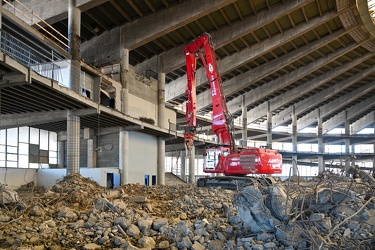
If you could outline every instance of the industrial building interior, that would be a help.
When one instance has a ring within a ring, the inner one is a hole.
[[[81,119],[81,129],[86,131],[92,141],[102,129],[128,126],[129,130],[140,131],[164,140],[167,166],[181,176],[181,163],[174,164],[176,156],[184,155],[183,130],[186,124],[185,113],[186,68],[183,47],[203,33],[210,33],[213,42],[229,111],[235,120],[237,144],[247,146],[268,146],[278,149],[283,156],[283,163],[290,163],[292,159],[297,159],[297,164],[316,168],[321,157],[321,168],[339,165],[350,156],[356,155],[361,166],[371,170],[374,154],[373,56],[373,25],[367,1],[339,1],[251,1],[240,0],[191,3],[187,1],[79,1],[75,3],[79,18],[68,12],[66,6],[47,11],[43,9],[44,1],[3,1],[2,30],[3,38],[2,51],[6,55],[40,75],[52,79],[60,86],[66,86],[74,92],[67,98],[48,87],[33,83],[29,75],[4,61],[2,65],[1,108],[1,129],[7,129],[25,126],[59,134],[67,132],[66,111],[76,112]],[[158,124],[153,124],[161,114],[148,115],[146,111],[130,111],[133,121],[121,116],[125,113],[124,102],[120,105],[123,81],[121,77],[121,49],[126,50],[128,67],[138,82],[129,81],[128,88],[130,93],[146,99],[134,90],[140,84],[146,85],[147,91],[156,91],[151,101],[158,105],[158,86],[156,82],[162,77],[165,85],[165,108],[173,112],[172,118]],[[210,126],[212,104],[210,88],[202,64],[198,61],[196,90],[198,119],[195,162],[199,163],[200,149],[216,140]],[[14,162],[4,147],[1,162],[2,167],[23,168],[20,160]],[[74,22],[79,24],[78,45],[74,44],[69,28]],[[78,60],[80,84],[74,83],[72,73]],[[171,24],[167,17],[171,13],[180,13]],[[50,163],[46,160],[41,162],[33,161],[33,166],[39,168],[42,163]],[[54,166],[59,162],[56,148],[54,155]],[[79,58],[74,53],[71,46],[77,46]],[[159,128],[149,128],[142,124],[155,125]],[[112,109],[107,112],[98,111],[108,107]],[[339,147],[337,151],[328,148],[333,146]],[[185,13],[186,5],[192,9]],[[75,94],[85,98],[75,98]]]
[[[216,250],[224,249],[281,250],[375,249],[375,0],[35,0],[0,0],[0,249],[35,250],[163,249]]]
[[[135,168],[119,152],[115,152],[115,161],[107,161],[101,149],[108,145],[96,145],[107,141],[100,134],[116,133],[123,128],[130,133],[144,134],[157,141],[152,150],[161,173],[166,169],[186,180],[201,174],[202,150],[207,145],[218,143],[211,129],[212,97],[204,69],[199,60],[196,74],[197,108],[198,117],[194,157],[183,161],[186,166],[182,166],[182,156],[186,155],[183,136],[186,124],[185,111],[187,82],[184,47],[202,34],[209,33],[214,46],[228,109],[234,119],[236,144],[251,147],[269,146],[280,151],[286,167],[294,161],[304,169],[305,175],[314,175],[327,168],[339,167],[350,159],[359,159],[354,163],[372,172],[374,156],[374,119],[373,28],[371,4],[366,1],[271,1],[267,0],[203,1],[198,3],[187,1],[73,1],[68,9],[65,2],[55,8],[46,10],[43,1],[2,1],[2,51],[6,58],[14,59],[14,65],[4,58],[2,65],[1,108],[2,149],[0,163],[1,167],[16,169],[29,168],[71,168],[119,167],[121,161],[127,162],[129,169]],[[56,144],[50,153],[36,149],[17,158],[21,145],[8,150],[5,138],[11,138],[13,133],[21,135],[25,127],[51,135]],[[80,119],[81,140],[79,156],[70,163],[67,151],[67,111]],[[39,84],[37,79],[44,77],[48,85]],[[188,167],[194,168],[194,173],[186,174]],[[168,18],[173,12],[173,22]],[[289,174],[285,166],[284,176]],[[147,103],[137,102],[143,98]],[[157,175],[156,169],[150,176]],[[25,66],[22,71],[18,64]]]

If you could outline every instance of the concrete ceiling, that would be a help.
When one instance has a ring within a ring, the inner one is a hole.
[[[118,62],[120,54],[115,46],[95,58],[89,55],[98,51],[88,51],[97,47],[107,38],[118,32],[121,26],[126,32],[126,45],[130,50],[130,62],[138,73],[156,77],[158,64],[161,60],[166,78],[166,101],[169,106],[177,106],[183,104],[186,99],[185,93],[186,85],[184,46],[204,32],[211,34],[214,43],[229,109],[235,118],[241,116],[241,97],[245,96],[249,123],[265,123],[268,108],[273,114],[272,125],[291,125],[293,112],[298,116],[297,125],[299,130],[310,126],[316,126],[320,114],[324,132],[343,125],[349,120],[354,133],[375,123],[375,42],[369,30],[373,24],[366,22],[366,15],[363,11],[364,0],[207,0],[198,1],[194,0],[77,0],[77,5],[81,11],[81,28],[82,56],[87,63],[98,67]],[[63,34],[67,34],[67,3],[58,2],[54,8],[44,8],[55,0],[28,0],[22,1]],[[211,101],[209,86],[205,78],[204,70],[200,68],[197,73],[198,106],[200,115],[210,111]]]

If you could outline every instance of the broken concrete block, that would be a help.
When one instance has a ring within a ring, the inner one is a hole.
[[[294,225],[289,226],[287,225],[282,227],[278,227],[275,235],[277,240],[286,246],[300,247],[307,244],[305,243],[306,239],[303,236],[304,233],[301,228],[295,225]]]
[[[169,225],[168,224],[168,219],[164,218],[157,218],[159,219],[155,219],[153,222],[152,228],[155,230],[159,230],[161,227]]]
[[[287,195],[283,186],[279,184],[276,184],[276,185],[268,187],[268,192],[269,194],[266,199],[266,205],[270,211],[273,216],[282,221],[286,221],[289,219],[290,209],[291,208],[290,203],[288,208],[287,203]]]
[[[138,241],[138,245],[142,248],[149,248],[153,249],[154,248],[156,244],[155,240],[151,237],[147,236],[145,236],[141,237]]]
[[[95,208],[99,210],[100,211],[105,212],[110,210],[114,212],[116,211],[116,209],[114,205],[108,200],[105,198],[101,198],[97,200],[95,204]]]
[[[259,189],[254,186],[248,186],[242,190],[234,200],[233,203],[238,206],[238,210],[240,217],[244,224],[244,227],[250,227],[252,232],[258,232],[261,230],[271,231],[275,231],[275,218],[271,214],[268,208],[265,206],[263,196]]]
[[[351,231],[349,228],[346,228],[343,234],[344,237],[346,237],[350,235]]]
[[[137,196],[132,198],[131,197],[130,202],[140,203],[144,203],[148,202],[148,201],[147,197],[141,196]]]
[[[196,241],[192,246],[191,249],[194,250],[205,250],[205,247],[203,245]]]
[[[310,221],[317,222],[322,221],[325,217],[326,216],[322,213],[314,213],[310,215]]]
[[[12,190],[11,190],[4,186],[2,186],[0,190],[0,205],[16,203],[20,200],[19,199],[18,193]]]

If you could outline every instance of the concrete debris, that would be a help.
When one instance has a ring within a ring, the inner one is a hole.
[[[252,186],[248,186],[243,189],[236,197],[234,200],[234,204],[238,206],[238,211],[245,228],[249,228],[252,233],[258,233],[264,231],[270,231],[272,232],[276,230],[275,225],[275,220],[270,211],[266,206],[263,197],[263,195],[258,187]]]
[[[9,204],[16,203],[20,200],[19,199],[17,192],[11,190],[0,184],[0,205],[5,205]]]
[[[17,190],[17,202],[22,201],[25,206],[25,210],[18,210],[16,202],[4,204],[0,207],[0,248],[19,249],[190,249],[198,250],[235,249],[278,249],[375,249],[375,212],[374,187],[369,180],[370,176],[356,170],[356,178],[335,175],[327,172],[318,176],[312,180],[305,181],[300,178],[267,186],[247,186],[235,191],[218,188],[198,188],[192,185],[180,186],[161,186],[147,187],[136,184],[125,185],[115,190],[106,190],[90,179],[77,175],[70,175],[61,180],[53,187],[47,190],[39,189],[32,185]]]

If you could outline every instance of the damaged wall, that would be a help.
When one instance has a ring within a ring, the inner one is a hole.
[[[130,65],[129,68],[128,78],[129,78],[128,84],[129,90],[129,115],[136,118],[143,117],[150,118],[154,120],[156,125],[158,123],[157,119],[158,117],[158,106],[158,81],[152,77],[148,78],[142,75],[136,73],[134,67]],[[119,64],[112,64],[101,68],[101,72],[107,76],[119,82],[120,82],[120,69]],[[174,123],[176,123],[176,115],[175,111],[165,108],[165,120]]]
[[[119,45],[120,37],[120,27],[115,28],[105,32],[96,38],[85,42],[81,44],[81,55],[87,63],[92,64],[107,64],[116,61],[120,59]]]

